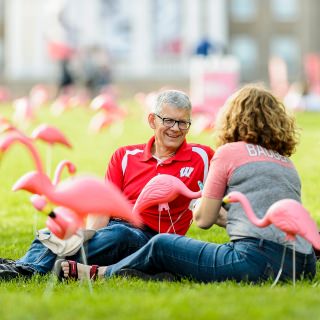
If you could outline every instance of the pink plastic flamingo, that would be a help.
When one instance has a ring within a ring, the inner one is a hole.
[[[134,206],[133,211],[139,213],[151,206],[156,205],[160,205],[159,210],[169,210],[168,203],[176,199],[180,194],[188,198],[192,199],[201,198],[201,191],[195,192],[191,191],[182,181],[174,176],[166,174],[161,174],[152,178],[145,186],[141,192]]]
[[[33,130],[31,137],[35,140],[39,139],[49,144],[50,145],[57,144],[61,144],[67,147],[68,148],[72,148],[71,144],[62,132],[58,129],[52,126],[50,126],[46,124],[42,124]]]
[[[5,151],[15,142],[19,142],[25,145],[31,153],[36,165],[37,171],[28,173],[21,177],[15,184],[13,188],[14,191],[23,189],[34,194],[43,195],[51,202],[59,206],[65,207],[76,213],[82,220],[89,214],[94,214],[118,217],[125,219],[136,225],[141,225],[140,219],[138,214],[132,213],[130,204],[120,191],[111,182],[102,180],[94,177],[88,176],[77,177],[61,182],[57,185],[53,185],[48,177],[44,174],[40,158],[35,148],[29,140],[15,133],[9,134],[0,141],[0,150]]]
[[[174,200],[180,195],[184,196],[191,199],[195,199],[201,197],[201,191],[195,192],[191,191],[181,180],[171,175],[165,174],[161,174],[152,178],[145,186],[142,190],[134,206],[133,211],[135,214],[139,214],[149,207],[154,205],[158,205],[159,214],[163,210],[167,210],[171,219],[169,205],[168,203]],[[171,221],[173,229],[174,230],[173,222]]]
[[[320,239],[317,226],[306,209],[297,201],[292,199],[286,199],[280,200],[271,205],[262,219],[257,219],[247,198],[241,192],[233,191],[223,198],[223,202],[227,203],[234,202],[240,202],[244,209],[250,221],[255,225],[259,227],[266,227],[271,224],[274,225],[286,234],[286,239],[291,241],[295,240],[296,235],[299,235],[304,238],[314,246],[315,248],[320,249]]]
[[[94,98],[91,103],[90,106],[93,110],[100,110],[102,109],[108,112],[112,112],[116,109],[118,109],[118,106],[114,98],[111,94],[106,93],[102,93]]]
[[[245,195],[240,192],[235,191],[230,193],[223,198],[224,203],[240,202],[250,221],[255,225],[259,227],[266,227],[272,224],[274,225],[286,234],[286,239],[291,241],[295,240],[296,235],[299,235],[312,244],[316,249],[320,249],[320,238],[317,226],[315,222],[311,217],[309,213],[298,201],[291,199],[283,199],[278,201],[271,205],[262,219],[258,219],[255,215],[249,202]],[[295,255],[293,250],[293,284],[295,284]],[[280,276],[283,267],[281,266],[279,273],[273,285],[275,285]]]
[[[35,140],[41,140],[48,144],[47,155],[47,172],[50,177],[50,173],[51,175],[52,149],[54,144],[59,144],[63,145],[68,148],[72,148],[71,144],[62,132],[58,129],[52,126],[50,126],[46,124],[43,124],[35,128],[31,134],[31,138]]]

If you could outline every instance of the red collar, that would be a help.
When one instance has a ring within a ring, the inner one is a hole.
[[[173,161],[187,161],[191,159],[191,152],[190,154],[191,146],[187,143],[185,139],[180,147],[179,147],[174,156],[164,161],[166,163],[170,163]],[[155,137],[153,136],[147,143],[145,147],[143,152],[140,157],[141,161],[149,161],[150,159],[154,159],[152,153],[151,154],[151,149],[155,141]]]

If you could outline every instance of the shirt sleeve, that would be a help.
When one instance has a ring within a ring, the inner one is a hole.
[[[114,184],[121,190],[123,190],[123,174],[121,165],[122,161],[122,158],[121,153],[122,155],[121,149],[118,149],[112,156],[109,162],[105,176],[105,180],[111,181]]]
[[[214,151],[212,148],[209,147],[208,146],[207,151],[208,157],[210,162],[213,157],[215,152]]]
[[[223,150],[219,148],[214,155],[210,163],[210,166],[208,176],[204,186],[203,195],[205,197],[221,200],[223,197],[227,186],[228,178],[228,170],[227,170],[225,158]]]

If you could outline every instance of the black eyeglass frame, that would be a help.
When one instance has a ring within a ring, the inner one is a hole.
[[[166,118],[162,117],[159,115],[155,113],[154,113],[158,118],[162,120],[162,123],[165,127],[170,128],[174,127],[177,122],[178,124],[178,128],[181,130],[188,130],[190,128],[191,124],[191,122],[189,121],[176,120],[171,118]],[[185,128],[181,128],[180,125],[182,124],[186,124],[188,126]]]

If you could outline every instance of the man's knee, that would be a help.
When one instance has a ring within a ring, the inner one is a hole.
[[[126,243],[137,243],[142,242],[138,240],[141,238],[136,231],[132,228],[128,226],[120,224],[115,224],[99,230],[93,239],[96,241],[112,244],[119,245]]]
[[[165,250],[169,244],[172,240],[172,236],[173,237],[175,236],[171,234],[157,234],[149,242],[152,247],[153,250],[157,251],[161,250]]]

